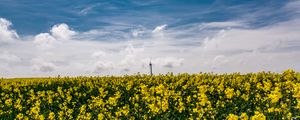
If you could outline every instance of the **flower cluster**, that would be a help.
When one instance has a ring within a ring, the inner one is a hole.
[[[139,74],[130,76],[82,77],[44,78],[29,78],[7,79],[0,79],[0,119],[104,119],[198,119],[240,119],[244,120],[251,119],[255,120],[266,119],[288,119],[300,117],[300,74],[292,70],[287,70],[282,73],[277,73],[265,72],[242,74],[238,73],[228,74],[201,73],[197,74],[180,74],[176,75],[172,74],[150,76]]]

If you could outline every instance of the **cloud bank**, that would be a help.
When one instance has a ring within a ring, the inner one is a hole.
[[[146,27],[141,25],[131,26],[114,26],[107,28],[92,29],[87,31],[78,31],[65,23],[56,24],[47,32],[34,35],[19,35],[13,28],[13,24],[5,18],[0,18],[0,76],[9,77],[55,76],[59,75],[66,76],[91,75],[118,75],[139,73],[149,73],[148,65],[150,61],[153,63],[153,69],[155,74],[171,72],[187,72],[191,73],[204,72],[255,72],[264,70],[279,72],[285,69],[291,68],[300,71],[300,34],[300,20],[299,9],[293,4],[299,4],[297,2],[283,6],[282,11],[293,11],[290,19],[261,27],[251,27],[251,22],[247,18],[243,19],[237,19],[226,21],[218,21],[195,23],[187,24],[175,27],[168,24],[159,24],[154,27]]]
[[[16,30],[13,30],[10,28],[12,24],[11,22],[3,18],[0,18],[0,43],[2,44],[12,42],[20,37],[18,35],[15,31]]]

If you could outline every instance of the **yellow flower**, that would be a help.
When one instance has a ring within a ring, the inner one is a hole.
[[[273,111],[277,112],[281,112],[282,111],[281,108],[275,108],[275,110]]]
[[[236,92],[237,97],[238,95],[239,97],[241,93],[238,89]]]
[[[50,112],[49,114],[49,118],[50,120],[54,120],[55,118],[55,113],[54,112]]]
[[[122,114],[126,116],[129,114],[129,105],[124,105],[126,106],[123,106],[122,110]]]
[[[46,118],[42,115],[38,115],[38,119],[40,120],[44,120]]]
[[[110,105],[115,106],[117,105],[117,98],[115,97],[109,97],[108,102]]]
[[[153,104],[149,104],[149,109],[150,107],[151,112],[155,113],[155,114],[159,112],[159,107],[158,109],[157,105]]]
[[[155,88],[156,94],[162,94],[164,90],[164,88],[165,88],[163,84],[161,84]]]
[[[274,112],[274,107],[270,108],[268,108],[268,111],[269,113]]]
[[[282,95],[279,88],[277,87],[275,87],[275,90],[271,92],[268,96],[269,99],[271,99],[271,103],[275,103],[279,101],[279,100],[282,96]]]
[[[234,95],[234,89],[232,88],[226,88],[225,92],[226,98],[231,99]]]
[[[251,85],[249,82],[247,82],[244,84],[245,88],[246,91],[250,91]]]
[[[234,114],[229,114],[229,116],[227,116],[227,120],[238,120],[239,116],[238,116]]]
[[[102,120],[106,117],[101,113],[99,113],[98,116],[98,120]]]
[[[185,110],[185,108],[184,103],[180,101],[178,107],[179,108],[177,108],[180,113],[184,110]]]
[[[71,95],[67,95],[67,102],[70,102],[72,100],[72,96]]]
[[[22,120],[24,117],[25,116],[21,113],[19,113],[16,117],[17,119]]]
[[[241,97],[246,101],[250,100],[249,99],[249,95],[245,94],[244,93]]]
[[[40,111],[40,107],[36,106],[32,108],[31,107],[30,114],[33,115],[38,115]]]
[[[5,100],[5,104],[8,106],[11,106],[12,104],[12,99],[8,98],[10,99]]]
[[[64,112],[62,111],[60,111],[58,112],[59,118],[63,118],[64,114]]]
[[[164,112],[168,110],[167,109],[169,108],[168,100],[167,99],[163,99],[162,102],[162,103],[161,107]]]
[[[186,100],[188,104],[189,103],[191,102],[191,96],[188,96]]]
[[[248,120],[249,119],[247,113],[242,113],[240,117],[241,120]]]
[[[257,111],[255,111],[255,115],[251,117],[251,120],[266,120],[266,116],[264,114]]]
[[[292,118],[292,113],[290,111],[287,115],[287,118],[290,119]]]

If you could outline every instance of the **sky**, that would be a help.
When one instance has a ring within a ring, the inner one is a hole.
[[[0,77],[23,77],[74,76],[119,75],[142,73],[149,74],[149,61],[153,62],[153,74],[164,74],[169,72],[178,73],[196,73],[203,72],[226,73],[239,72],[243,73],[264,71],[281,72],[288,69],[300,70],[300,0],[294,0],[183,0],[122,0],[118,1],[108,0],[46,0],[42,1],[28,0],[0,0]]]

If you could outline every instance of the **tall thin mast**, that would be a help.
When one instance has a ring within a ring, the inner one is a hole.
[[[151,60],[149,64],[150,70],[150,75],[152,76],[153,75],[152,70],[152,65]]]

